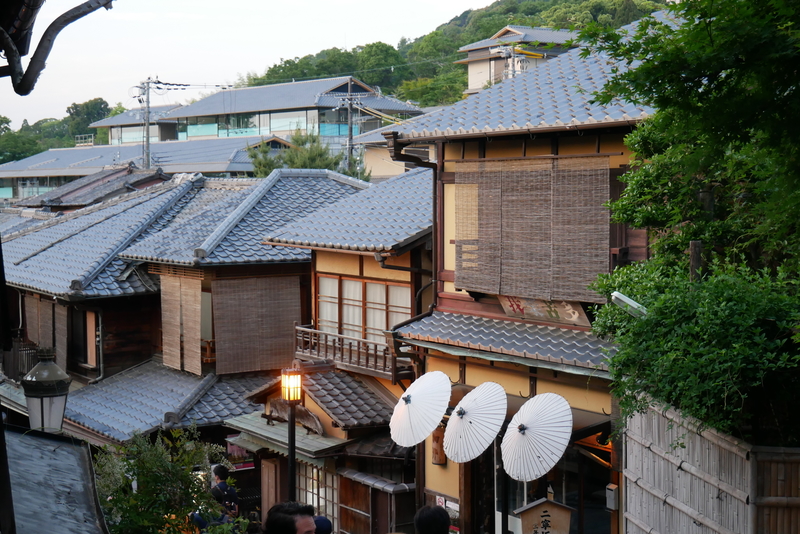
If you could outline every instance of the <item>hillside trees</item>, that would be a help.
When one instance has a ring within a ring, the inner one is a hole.
[[[555,3],[550,0],[498,0],[485,8],[465,11],[426,35],[413,40],[402,38],[396,48],[386,43],[373,43],[348,50],[333,48],[311,55],[286,59],[270,67],[262,74],[249,73],[239,78],[238,84],[244,86],[262,85],[336,76],[352,75],[372,85],[379,85],[385,93],[395,93],[402,98],[417,101],[423,106],[449,104],[461,99],[467,84],[466,67],[452,63],[464,56],[456,51],[463,45],[488,38],[507,25],[512,24],[535,26],[582,27],[589,23],[598,21],[616,27],[626,24],[640,15],[660,9],[666,0],[565,0]]]
[[[607,104],[618,98],[650,105],[659,110],[625,141],[636,152],[631,171],[621,178],[627,184],[621,199],[610,204],[615,222],[650,228],[655,256],[644,264],[625,267],[598,281],[598,290],[607,295],[617,289],[645,305],[649,311],[645,319],[634,319],[608,305],[599,311],[596,332],[614,337],[620,347],[609,363],[625,414],[635,410],[642,393],[650,394],[719,429],[762,444],[793,445],[800,443],[800,423],[787,400],[800,385],[800,350],[798,346],[800,251],[797,225],[800,220],[800,124],[795,120],[800,113],[800,7],[788,0],[696,0],[670,6],[668,15],[645,19],[626,35],[593,25],[584,34],[596,49],[610,56],[621,67],[596,99]],[[700,281],[688,281],[688,241],[701,240],[705,250],[706,272]],[[722,387],[727,393],[711,393],[714,387]]]

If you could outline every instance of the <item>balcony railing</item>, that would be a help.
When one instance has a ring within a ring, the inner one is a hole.
[[[33,368],[38,363],[37,346],[35,343],[25,342],[20,339],[13,339],[12,350],[6,353],[3,363],[3,371],[6,376],[17,382]]]
[[[413,371],[410,358],[396,357],[386,343],[366,340],[333,333],[325,332],[314,329],[310,326],[295,326],[296,353],[298,357],[316,360],[331,360],[339,368],[373,376],[389,379],[395,382],[400,379],[413,378]]]

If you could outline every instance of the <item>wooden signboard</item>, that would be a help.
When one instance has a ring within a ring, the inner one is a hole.
[[[434,465],[446,465],[447,461],[443,446],[443,443],[445,428],[438,426],[433,432],[431,436],[432,438],[432,454],[431,463]]]
[[[542,498],[523,507],[513,512],[521,518],[523,534],[569,534],[571,515],[575,509],[557,502],[544,498]]]
[[[498,298],[506,314],[511,317],[544,321],[556,323],[587,327],[591,325],[579,302],[557,301],[547,301],[536,299],[499,295]]]

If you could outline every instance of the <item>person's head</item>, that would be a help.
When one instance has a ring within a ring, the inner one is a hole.
[[[219,464],[214,467],[212,472],[217,480],[217,482],[222,481],[226,481],[229,476],[229,471],[227,467],[221,464]]]
[[[285,502],[274,505],[268,512],[264,525],[264,531],[268,534],[315,534],[316,526],[314,520],[314,516],[315,512],[313,506],[294,502]]]
[[[331,521],[327,518],[323,516],[314,516],[314,521],[316,528],[315,534],[331,534],[333,527]]]
[[[446,510],[440,506],[428,506],[426,505],[417,512],[414,518],[414,523],[417,534],[448,534],[450,525],[450,519]]]

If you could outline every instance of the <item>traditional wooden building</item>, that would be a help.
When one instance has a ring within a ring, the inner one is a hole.
[[[414,449],[397,446],[389,437],[388,424],[398,396],[417,374],[410,358],[393,353],[386,341],[384,332],[427,309],[431,299],[431,268],[430,251],[432,171],[421,169],[398,176],[320,210],[285,227],[266,234],[266,243],[312,251],[312,321],[295,326],[294,345],[295,365],[303,370],[305,396],[297,419],[308,430],[299,432],[297,446],[299,500],[312,504],[334,522],[334,530],[356,534],[383,534],[394,531],[413,532],[413,515],[415,510]],[[274,385],[254,393],[250,399],[266,403],[265,419],[254,414],[231,418],[225,424],[241,433],[231,442],[258,455],[262,472],[262,510],[286,498],[288,428],[286,410]]]
[[[411,152],[427,148],[435,153],[435,212],[433,237],[434,305],[430,311],[395,329],[396,347],[419,360],[425,371],[440,370],[466,391],[488,380],[501,384],[509,397],[508,421],[524,399],[545,392],[557,393],[568,401],[573,415],[573,434],[565,454],[542,479],[522,483],[509,478],[503,470],[499,444],[503,433],[480,457],[461,465],[442,457],[438,438],[430,438],[417,450],[419,504],[444,503],[464,534],[522,532],[522,523],[514,511],[547,496],[573,509],[571,533],[620,532],[620,512],[607,507],[606,488],[620,483],[618,458],[608,439],[613,409],[605,358],[613,345],[590,334],[594,306],[606,300],[586,287],[599,275],[627,262],[648,257],[646,232],[611,224],[604,203],[620,192],[618,176],[625,172],[630,158],[622,138],[653,110],[623,103],[604,106],[591,102],[592,92],[601,88],[612,68],[603,59],[573,50],[439,112],[417,118],[384,133],[393,160],[428,165]]]
[[[55,347],[57,363],[72,375],[75,384],[84,386],[70,394],[64,430],[97,442],[125,441],[135,432],[149,432],[163,423],[180,424],[204,395],[229,392],[232,402],[242,402],[245,389],[218,385],[218,376],[254,373],[261,377],[292,362],[293,355],[292,326],[308,317],[309,252],[261,245],[262,234],[303,216],[332,201],[364,189],[369,184],[329,171],[278,170],[266,179],[207,179],[200,175],[181,175],[165,183],[52,219],[3,237],[7,283],[18,292],[22,341],[41,347]],[[158,402],[122,401],[131,389],[131,375],[149,385],[182,382],[175,396],[153,394]],[[25,351],[19,349],[3,366],[24,374],[35,363],[24,359]],[[1,384],[0,394],[9,405],[25,413],[12,384]],[[201,420],[221,424],[221,417],[240,414],[226,409]],[[263,385],[264,381],[251,383],[247,390]]]

